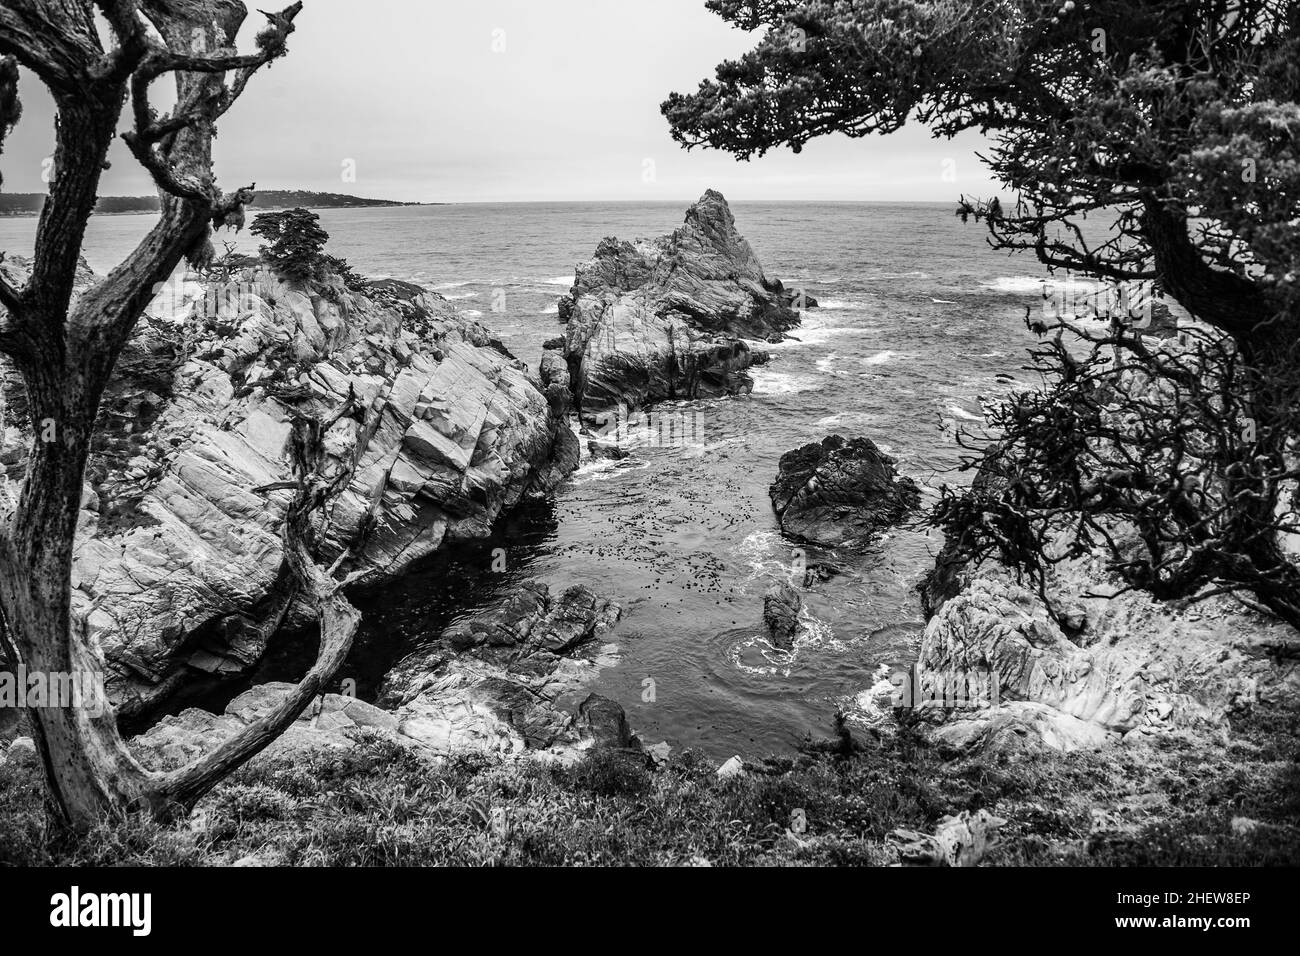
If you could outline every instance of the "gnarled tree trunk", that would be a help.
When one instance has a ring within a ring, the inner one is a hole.
[[[203,261],[213,226],[240,225],[253,189],[223,194],[213,178],[211,147],[218,119],[232,106],[258,69],[283,54],[301,2],[269,17],[252,54],[239,55],[234,42],[248,11],[237,0],[6,0],[0,8],[0,144],[19,116],[16,64],[27,67],[51,90],[58,113],[52,185],[39,221],[31,274],[20,289],[0,275],[0,351],[11,359],[26,385],[34,437],[17,503],[0,501],[0,640],[11,663],[34,673],[74,677],[84,686],[103,687],[104,661],[71,608],[72,559],[87,462],[103,390],[140,314],[182,260]],[[59,699],[29,711],[53,806],[60,821],[85,830],[110,814],[145,808],[161,816],[186,811],[219,780],[277,738],[320,692],[345,657],[360,616],[311,559],[312,515],[323,499],[318,460],[295,462],[297,492],[285,530],[286,561],[298,586],[320,609],[322,636],[320,657],[305,680],[274,712],[191,766],[162,774],[144,769],[129,754],[107,701]],[[135,250],[105,279],[73,301],[80,252],[111,142],[129,96],[134,126],[124,137],[134,156],[151,173],[163,201],[159,221]],[[151,83],[168,75],[176,81],[177,103],[171,115],[159,115],[149,102]],[[105,49],[95,18],[97,12],[109,24],[113,42]]]

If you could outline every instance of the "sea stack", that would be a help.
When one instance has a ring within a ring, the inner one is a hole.
[[[786,289],[780,281],[768,279],[748,242],[737,231],[732,213],[722,194],[710,189],[687,212],[684,224],[667,237],[629,242],[607,237],[597,248],[595,258],[577,267],[574,286],[558,306],[561,320],[567,323],[564,347],[577,408],[587,425],[605,421],[611,409],[631,411],[657,401],[748,393],[754,383],[745,370],[768,359],[766,353],[751,348],[749,341],[778,339],[800,322],[800,310],[817,304],[801,292]]]

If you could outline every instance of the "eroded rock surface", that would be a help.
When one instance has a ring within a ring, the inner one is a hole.
[[[803,606],[802,599],[797,590],[787,583],[779,582],[770,586],[765,593],[763,619],[769,638],[776,647],[787,649],[792,647],[800,631],[800,616]]]
[[[345,749],[355,746],[357,729],[368,729],[441,757],[461,752],[506,756],[550,749],[552,755],[578,752],[585,746],[627,746],[632,738],[620,705],[588,693],[586,686],[595,672],[604,637],[621,616],[620,608],[577,585],[554,597],[544,585],[529,581],[488,611],[448,627],[433,644],[408,656],[389,673],[375,705],[349,697],[328,693],[270,748],[273,754],[316,748]],[[267,683],[240,695],[219,715],[194,708],[164,719],[132,742],[132,747],[152,763],[177,765],[208,751],[267,713],[294,688],[290,683]]]
[[[149,309],[124,355],[103,411],[99,444],[91,462],[73,574],[73,608],[105,651],[110,667],[110,692],[125,713],[143,710],[198,671],[220,676],[240,673],[258,660],[279,624],[294,621],[282,566],[281,525],[290,490],[258,491],[291,479],[285,447],[295,415],[334,422],[325,439],[339,490],[328,505],[322,562],[348,554],[342,569],[363,572],[362,584],[379,585],[444,545],[486,535],[498,517],[527,495],[549,492],[578,462],[577,440],[568,426],[568,370],[551,362],[536,380],[499,342],[440,298],[406,284],[388,283],[361,295],[336,285],[311,293],[251,268],[218,285],[178,279]],[[7,481],[20,481],[29,427],[11,371],[6,375]]]
[[[579,409],[588,424],[601,422],[601,415],[621,406],[630,411],[656,401],[736,394],[753,389],[747,368],[768,358],[764,352],[752,350],[746,340],[779,338],[800,321],[796,306],[813,307],[815,302],[766,277],[752,247],[738,234],[732,213],[722,195],[710,189],[687,213],[684,225],[667,237],[630,242],[609,238],[600,243],[594,259],[577,267],[574,286],[558,308],[561,320],[567,323],[564,348]]]
[[[396,710],[404,734],[439,752],[466,749],[506,752],[544,748],[578,737],[572,724],[605,637],[619,620],[622,609],[579,585],[553,596],[545,585],[529,581],[489,610],[448,627],[435,642],[403,659],[390,671],[379,691],[379,704]]]
[[[157,769],[182,766],[209,752],[243,729],[265,716],[294,690],[294,685],[283,682],[255,686],[231,702],[221,715],[193,708],[165,718],[129,743],[133,753],[148,766]],[[271,757],[310,749],[347,750],[356,744],[351,732],[365,728],[381,733],[395,734],[399,723],[393,715],[357,699],[328,693],[321,698],[266,749]]]
[[[1060,564],[1049,585],[1050,610],[1038,593],[1026,589],[993,564],[976,569],[968,586],[941,606],[925,630],[917,667],[951,679],[990,671],[997,679],[1000,704],[972,713],[959,713],[935,735],[953,746],[997,749],[1042,743],[1060,750],[1091,749],[1118,742],[1138,743],[1152,735],[1174,733],[1218,738],[1228,731],[1228,718],[1263,700],[1293,697],[1300,688],[1300,674],[1293,657],[1297,638],[1290,628],[1247,609],[1226,597],[1216,597],[1184,610],[1138,591],[1110,598],[1089,595],[1114,591],[1098,559],[1076,559]]]

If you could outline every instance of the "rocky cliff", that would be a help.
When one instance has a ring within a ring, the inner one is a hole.
[[[946,687],[962,687],[975,675],[991,675],[998,696],[991,706],[958,706],[934,732],[937,738],[953,746],[988,748],[1045,744],[1058,750],[1092,749],[1116,743],[1136,744],[1155,735],[1177,734],[1192,738],[1223,739],[1232,716],[1243,714],[1259,703],[1293,699],[1300,690],[1300,639],[1291,628],[1224,595],[1187,607],[1157,600],[1144,592],[1126,591],[1120,581],[1107,573],[1099,556],[1062,560],[1052,572],[1042,594],[1024,587],[1006,569],[991,561],[964,571],[961,590],[938,606],[925,631],[916,666]]]
[[[814,307],[815,302],[766,277],[752,248],[737,232],[733,215],[722,195],[711,189],[687,211],[684,225],[667,237],[629,242],[605,238],[591,261],[577,267],[573,288],[559,304],[559,316],[567,325],[563,345],[577,405],[587,423],[600,422],[602,414],[621,405],[630,411],[656,401],[736,394],[753,388],[745,369],[767,360],[765,352],[752,349],[746,340],[779,338],[801,320],[796,306]]]
[[[73,576],[74,608],[107,654],[112,694],[127,715],[147,707],[199,672],[228,677],[256,663],[279,624],[295,620],[282,565],[281,524],[290,493],[275,487],[291,478],[285,447],[296,415],[331,423],[325,440],[337,488],[324,513],[322,559],[363,573],[362,584],[379,584],[440,547],[485,535],[499,516],[526,495],[546,493],[577,463],[577,441],[568,425],[568,383],[564,367],[546,366],[539,381],[498,342],[435,295],[401,285],[349,292],[340,281],[313,291],[285,284],[263,269],[246,269],[210,283],[178,278],[144,315],[104,403],[99,444],[91,462]],[[4,465],[10,482],[21,481],[29,430],[21,390],[8,374]]]

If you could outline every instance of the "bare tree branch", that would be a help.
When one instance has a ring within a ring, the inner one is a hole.
[[[220,198],[210,181],[195,181],[194,176],[206,177],[207,169],[193,169],[189,177],[177,171],[173,149],[168,148],[176,134],[203,124],[211,124],[224,115],[243,92],[250,78],[265,65],[286,54],[288,37],[295,29],[294,20],[303,7],[299,1],[278,14],[265,14],[271,24],[257,36],[258,53],[243,55],[232,52],[184,52],[150,41],[149,51],[132,77],[131,90],[133,105],[134,129],[122,135],[135,157],[148,170],[161,191],[188,202],[214,204],[213,213],[225,212],[214,207]],[[158,120],[149,98],[149,88],[156,79],[170,73],[211,74],[213,82],[194,78],[180,82],[180,100],[172,115]],[[167,35],[166,3],[153,3],[149,14]],[[221,76],[232,71],[237,73],[233,88],[225,85]],[[234,39],[232,31],[229,36],[215,40],[222,45]],[[187,37],[187,33],[170,30],[173,36]]]
[[[322,440],[330,426],[355,410],[355,397],[351,394],[336,416],[328,422],[302,417],[295,420],[289,446],[297,491],[286,513],[284,536],[286,562],[299,593],[316,604],[320,628],[320,646],[316,662],[301,682],[265,717],[244,729],[204,758],[166,775],[157,786],[158,798],[186,809],[224,777],[275,741],[322,691],[346,658],[362,615],[341,593],[351,579],[338,583],[316,564],[312,554],[313,531],[312,518],[351,475],[345,471],[331,480],[324,475],[327,458]]]
[[[113,82],[120,82],[139,66],[149,48],[147,23],[141,15],[135,0],[95,0],[96,6],[110,24],[117,42],[117,47],[101,60],[94,72],[97,79]]]

